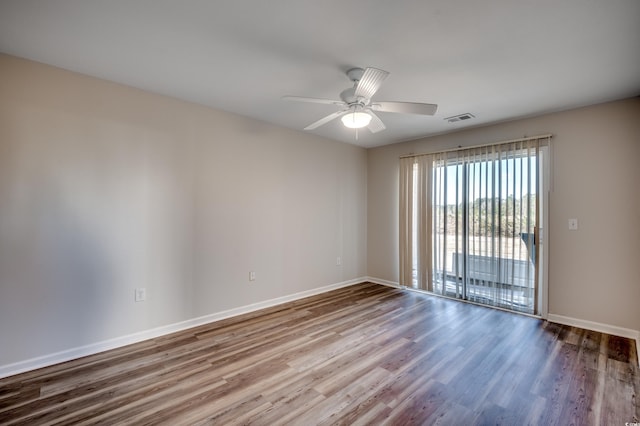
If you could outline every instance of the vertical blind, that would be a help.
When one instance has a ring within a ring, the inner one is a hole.
[[[447,296],[528,313],[537,313],[537,280],[538,266],[536,247],[537,229],[540,218],[539,185],[541,173],[540,148],[549,144],[550,135],[478,147],[400,158],[400,282],[403,286],[432,292]]]

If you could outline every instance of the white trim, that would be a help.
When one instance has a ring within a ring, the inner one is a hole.
[[[360,277],[354,279],[280,297],[191,319],[103,341],[50,354],[6,365],[0,365],[0,379],[10,376],[68,361],[150,339],[228,318],[312,296],[345,287],[369,281],[368,277]]]
[[[366,279],[366,281],[376,284],[382,285],[395,288],[401,288],[401,287],[398,282],[394,282],[373,277],[368,276],[364,278]]]
[[[548,314],[547,319],[548,321],[560,324],[577,327],[598,332],[604,333],[627,338],[634,339],[636,343],[636,351],[638,364],[640,367],[640,354],[637,353],[640,349],[640,331],[607,324],[606,324],[585,320],[553,314]]]

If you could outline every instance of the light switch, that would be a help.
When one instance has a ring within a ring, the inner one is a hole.
[[[142,302],[146,300],[146,288],[136,288],[135,291],[135,302]]]
[[[568,224],[569,230],[578,230],[578,219],[574,218],[568,220]]]

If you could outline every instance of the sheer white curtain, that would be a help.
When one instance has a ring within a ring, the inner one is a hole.
[[[537,313],[538,267],[536,248],[537,230],[540,215],[539,186],[541,171],[540,148],[548,144],[550,137],[546,136],[498,144],[410,157],[400,159],[400,285],[433,292],[447,296],[533,314]]]
[[[427,155],[400,159],[400,257],[400,285],[429,291],[433,289],[432,282],[431,265],[432,255],[430,242],[432,233],[432,187],[433,155]]]

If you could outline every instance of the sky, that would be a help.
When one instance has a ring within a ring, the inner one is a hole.
[[[527,158],[514,158],[491,162],[484,161],[480,162],[468,163],[468,170],[472,184],[469,190],[468,200],[472,201],[481,198],[492,198],[498,196],[504,200],[512,194],[518,200],[524,195],[536,193],[536,158],[534,156]],[[445,203],[444,197],[446,193],[446,205],[457,204],[462,201],[463,181],[463,165],[451,165],[446,167],[446,173],[440,173],[435,168],[436,187],[443,185],[446,174],[446,192],[433,191],[439,205]],[[495,182],[497,176],[499,176],[498,182]]]

